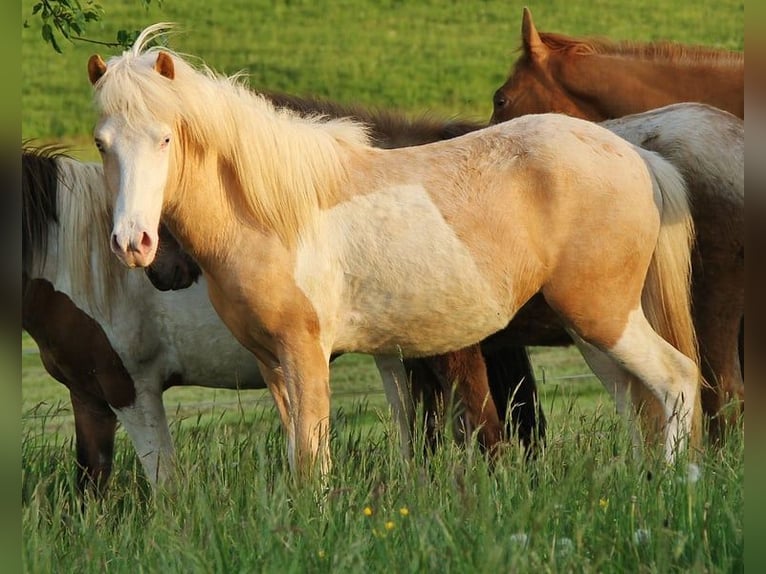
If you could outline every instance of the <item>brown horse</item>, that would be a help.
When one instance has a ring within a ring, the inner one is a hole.
[[[559,34],[537,32],[529,10],[524,7],[522,25],[522,51],[508,79],[494,94],[492,123],[532,113],[559,112],[594,121],[610,119],[685,101],[707,103],[744,119],[744,53],[670,43],[615,42],[603,39],[575,38]]]
[[[663,418],[665,454],[671,460],[689,436],[695,419],[699,383],[688,297],[691,224],[682,178],[670,164],[593,124],[555,114],[530,117],[435,144],[390,150],[374,149],[364,127],[350,120],[321,120],[285,111],[227,78],[196,70],[175,53],[146,48],[146,41],[166,28],[161,24],[144,30],[130,51],[106,64],[96,55],[87,64],[101,117],[95,133],[109,186],[117,193],[111,247],[127,266],[148,266],[155,257],[160,216],[205,272],[213,305],[237,338],[256,355],[281,413],[292,469],[309,472],[316,463],[323,476],[330,469],[328,359],[332,353],[355,350],[376,355],[388,397],[400,425],[403,453],[410,450],[407,376],[396,368],[396,357],[432,355],[463,348],[504,327],[526,301],[539,291],[557,313],[623,411],[628,410],[632,390],[644,388],[648,407]]]
[[[555,111],[597,121],[633,114],[676,102],[691,101],[708,103],[744,118],[744,57],[742,53],[664,43],[655,44],[617,43],[604,40],[580,39],[536,31],[529,10],[524,8],[522,25],[522,52],[505,84],[495,91],[491,123],[499,123],[525,114]],[[744,195],[718,192],[705,182],[709,192],[701,194],[692,204],[698,243],[694,263],[693,294],[696,326],[700,343],[704,376],[713,385],[702,390],[703,411],[712,418],[711,436],[716,439],[723,429],[723,408],[735,398],[744,409],[744,343]],[[642,136],[641,141],[630,141],[655,150],[654,139]],[[730,187],[741,178],[721,182],[721,188]],[[739,158],[738,148],[729,151]],[[677,158],[685,164],[689,159]]]

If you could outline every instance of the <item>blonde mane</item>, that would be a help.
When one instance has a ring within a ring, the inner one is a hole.
[[[128,271],[111,253],[109,242],[112,221],[111,198],[104,181],[100,164],[85,164],[69,158],[58,158],[57,163],[59,178],[57,199],[58,207],[58,220],[56,240],[58,255],[57,277],[64,282],[68,281],[71,292],[76,298],[86,301],[90,307],[99,312],[109,320],[114,299],[119,293],[124,283],[124,278]]]
[[[225,185],[227,193],[241,195],[242,203],[257,223],[273,231],[288,244],[294,243],[300,230],[315,221],[320,208],[334,202],[346,173],[342,161],[346,151],[370,146],[365,126],[349,119],[329,119],[319,116],[304,116],[284,108],[278,109],[266,98],[249,90],[244,83],[242,73],[231,77],[221,76],[202,64],[197,70],[177,53],[162,48],[146,46],[152,39],[170,28],[170,24],[160,23],[145,29],[131,49],[108,61],[106,71],[96,84],[95,103],[103,115],[120,115],[131,125],[161,121],[175,127],[176,144],[207,150],[217,154],[218,164],[227,167],[239,185]],[[173,59],[174,77],[171,81],[153,69],[160,50],[166,52]],[[194,169],[191,157],[185,157],[184,169]]]
[[[539,32],[542,41],[550,50],[559,53],[568,53],[578,55],[603,55],[622,56],[683,64],[708,64],[720,66],[739,66],[744,65],[744,53],[702,46],[687,45],[671,42],[656,42],[614,41],[602,38],[576,38],[557,33]]]

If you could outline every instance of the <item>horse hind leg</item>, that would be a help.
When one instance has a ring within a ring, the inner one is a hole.
[[[427,360],[438,379],[442,381],[448,395],[454,386],[459,401],[465,412],[464,421],[466,434],[470,434],[475,428],[480,445],[484,451],[492,454],[503,437],[503,428],[489,384],[487,368],[479,343],[460,350],[428,358]]]
[[[661,420],[657,424],[657,408],[661,406],[654,396],[620,364],[608,354],[587,342],[575,333],[570,331],[573,341],[588,365],[601,382],[614,400],[617,412],[628,421],[630,429],[633,449],[636,454],[640,453],[645,439],[658,436],[658,431],[664,427],[665,411],[660,409],[659,416]],[[643,422],[643,434],[641,422]]]
[[[527,350],[522,346],[509,346],[498,349],[483,351],[489,387],[496,406],[499,418],[505,430],[517,435],[526,455],[533,459],[545,444],[546,422],[543,409],[539,399],[536,382]]]
[[[679,351],[655,332],[640,307],[628,315],[626,324],[621,336],[611,347],[605,349],[605,353],[611,357],[629,373],[638,379],[660,403],[664,412],[665,426],[665,456],[668,461],[674,460],[678,453],[686,447],[694,429],[699,386],[699,371],[694,361]]]

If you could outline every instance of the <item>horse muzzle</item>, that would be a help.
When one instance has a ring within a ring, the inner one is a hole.
[[[138,231],[133,233],[125,233],[115,232],[112,234],[110,243],[111,249],[124,264],[129,267],[147,267],[152,263],[156,255],[157,243],[147,231]]]

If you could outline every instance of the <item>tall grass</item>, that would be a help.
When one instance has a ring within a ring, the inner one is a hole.
[[[177,429],[179,479],[174,487],[151,497],[132,452],[124,441],[117,446],[117,471],[107,497],[80,502],[73,482],[71,451],[65,440],[42,437],[28,430],[23,445],[23,558],[26,571],[129,572],[141,571],[186,572],[405,572],[574,571],[597,572],[652,571],[741,571],[743,566],[743,439],[735,435],[721,451],[709,451],[701,458],[701,479],[690,483],[683,460],[677,467],[630,456],[630,440],[623,421],[599,410],[582,416],[573,403],[566,406],[572,415],[554,430],[546,450],[537,460],[528,461],[512,446],[490,465],[472,444],[466,450],[449,446],[406,463],[399,455],[396,437],[390,426],[363,426],[339,412],[334,421],[333,449],[335,464],[326,489],[316,484],[295,486],[286,465],[282,435],[274,419],[244,416],[235,424],[208,423]],[[362,417],[367,406],[358,403],[351,414]]]

